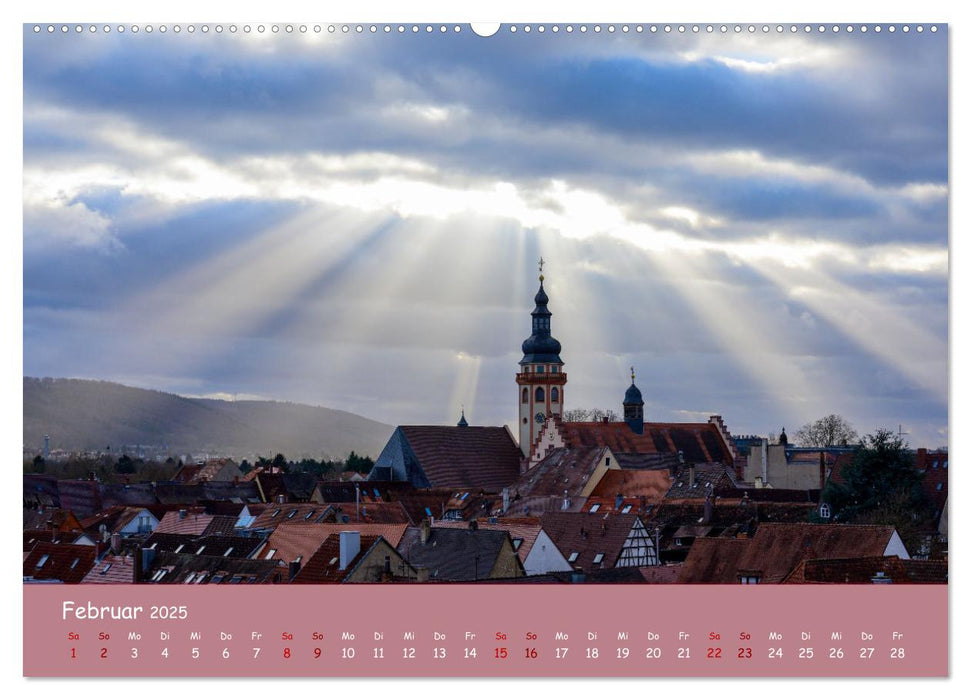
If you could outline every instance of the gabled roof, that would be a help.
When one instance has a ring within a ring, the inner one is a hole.
[[[93,566],[96,554],[96,548],[87,545],[57,544],[38,542],[23,560],[23,577],[38,580],[59,580],[65,583],[79,583]]]
[[[644,433],[638,435],[624,422],[558,422],[558,429],[567,447],[608,447],[615,453],[657,454],[666,453],[676,456],[679,450],[686,462],[721,462],[728,465],[735,464],[731,452],[714,423],[644,423]]]
[[[415,568],[421,567],[428,568],[430,580],[459,581],[473,581],[489,579],[503,548],[509,537],[506,532],[482,529],[475,530],[432,527],[426,544],[421,542],[421,528],[409,527],[396,550]]]
[[[883,580],[894,583],[903,584],[913,583],[944,584],[948,583],[948,567],[946,561],[936,560],[903,560],[896,556],[831,559],[809,559],[802,562],[786,577],[783,583],[824,583],[839,584],[856,583],[869,584]]]
[[[311,557],[302,566],[291,582],[303,584],[310,583],[341,583],[349,576],[360,561],[365,558],[381,539],[380,535],[361,536],[360,541],[360,550],[345,569],[340,569],[340,538],[336,534],[328,537]]]
[[[585,571],[594,571],[604,568],[612,568],[616,563],[628,536],[638,521],[637,515],[616,513],[610,514],[563,512],[547,512],[541,518],[541,524],[561,553],[575,569],[579,568]]]
[[[134,557],[126,554],[118,555],[108,553],[101,560],[94,564],[90,570],[80,582],[84,584],[130,584],[135,583],[134,576]]]
[[[306,502],[310,500],[317,484],[316,476],[308,473],[276,473],[258,472],[254,480],[262,500],[267,503],[277,502],[281,499],[286,502]]]
[[[398,426],[376,462],[372,473],[376,478],[390,473],[397,479],[411,482],[416,487],[484,489],[497,492],[518,479],[521,453],[506,427],[468,426]]]
[[[380,535],[394,547],[400,542],[407,526],[403,524],[372,524],[360,523],[346,524],[324,523],[288,522],[279,525],[269,536],[265,544],[254,554],[254,558],[264,559],[272,550],[276,550],[271,558],[289,563],[301,558],[301,562],[307,562],[329,535],[338,535],[343,531],[359,531],[362,537]]]
[[[477,520],[475,526],[479,529],[500,531],[508,533],[513,544],[516,553],[521,562],[525,562],[542,529],[539,518],[497,518],[488,520]],[[470,529],[470,523],[463,521],[436,521],[435,528]]]
[[[522,506],[531,499],[542,498],[554,498],[561,502],[564,497],[575,498],[583,491],[598,466],[608,452],[607,447],[569,448],[564,447],[549,450],[545,457],[527,471],[509,489],[516,501],[522,499],[523,503],[515,505],[510,511],[522,512]]]
[[[71,537],[70,533],[61,533],[48,529],[25,529],[23,532],[23,552],[30,552],[36,544],[41,542],[48,543],[52,543],[57,539],[59,540],[65,537]]]
[[[369,502],[361,504],[359,509],[352,503],[334,502],[336,503],[320,503],[321,508],[333,508],[333,516],[340,522],[346,517],[348,523],[398,523],[409,524],[413,522],[408,513],[400,503]]]
[[[55,529],[61,531],[81,530],[80,523],[72,512],[63,508],[57,509],[46,509],[42,510],[23,508],[23,529]]]
[[[695,540],[687,556],[681,576],[681,583],[738,583],[740,574],[758,576],[763,583],[779,583],[805,559],[833,559],[883,556],[896,530],[891,527],[868,525],[839,525],[796,523],[761,523],[751,539],[701,538]]]

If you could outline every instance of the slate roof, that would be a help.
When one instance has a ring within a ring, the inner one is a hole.
[[[687,467],[683,468],[671,483],[669,490],[665,496],[665,500],[694,499],[703,499],[710,493],[714,493],[720,490],[735,488],[734,470],[722,464],[694,464],[694,484],[690,482],[691,470]]]
[[[263,559],[272,550],[276,550],[273,558],[289,563],[300,557],[302,562],[308,561],[329,535],[338,535],[342,531],[359,531],[362,537],[380,535],[393,547],[397,547],[407,527],[403,524],[375,524],[357,523],[351,524],[288,522],[279,525],[268,537],[266,542],[254,554],[255,559]]]
[[[398,426],[375,463],[374,478],[393,474],[393,478],[408,482],[419,488],[446,488],[481,489],[496,492],[513,483],[519,476],[521,452],[507,429],[503,427],[469,426]]]
[[[23,577],[38,580],[59,580],[65,583],[79,583],[93,566],[96,555],[96,548],[86,545],[58,544],[38,542],[23,560]]]
[[[805,559],[832,559],[883,556],[894,532],[892,527],[865,525],[837,525],[798,523],[761,523],[753,538],[739,539],[715,538],[699,538],[694,541],[682,568],[681,583],[739,583],[739,575],[758,575],[763,583],[780,583]]]
[[[628,536],[638,520],[637,515],[616,513],[612,514],[561,512],[546,512],[540,519],[543,529],[547,533],[561,553],[574,568],[589,572],[612,567],[616,564]],[[594,563],[594,559],[599,555],[603,555],[600,563]],[[578,555],[571,560],[573,553]]]
[[[95,563],[80,582],[84,584],[106,584],[110,583],[121,584],[134,584],[134,557],[127,555],[114,555],[108,552],[100,561]]]
[[[430,580],[457,581],[472,581],[489,579],[503,546],[509,538],[507,532],[482,529],[472,530],[431,527],[428,542],[421,543],[421,527],[409,527],[397,548],[398,552],[415,568],[423,567],[428,569]]]
[[[524,563],[537,539],[542,529],[539,518],[496,518],[488,520],[477,520],[475,526],[479,529],[501,531],[509,534],[518,558]],[[436,521],[435,528],[469,529],[471,523],[464,521]]]
[[[856,583],[869,584],[874,583],[874,578],[886,579],[893,583],[904,584],[946,584],[948,580],[948,566],[946,561],[938,560],[901,560],[898,556],[881,557],[874,557],[831,559],[810,559],[802,562],[782,581],[787,584],[804,583],[822,583],[839,584]]]
[[[354,503],[359,493],[361,502],[369,502],[392,501],[397,500],[394,494],[413,490],[408,482],[394,481],[375,481],[358,482],[321,480],[316,483],[316,493],[323,502],[334,503]]]

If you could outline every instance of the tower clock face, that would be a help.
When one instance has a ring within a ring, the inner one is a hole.
[[[545,421],[546,417],[544,413],[542,412],[538,412],[535,416],[535,420],[538,424],[542,424]]]

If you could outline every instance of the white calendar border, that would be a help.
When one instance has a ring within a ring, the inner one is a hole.
[[[471,7],[443,0],[417,0],[405,3],[387,0],[329,3],[283,0],[271,3],[246,0],[202,6],[198,0],[169,0],[162,9],[142,3],[123,3],[116,0],[55,0],[3,9],[3,84],[8,97],[3,108],[3,230],[7,240],[3,257],[3,323],[10,334],[2,352],[2,452],[8,470],[19,464],[22,427],[22,303],[21,177],[22,173],[22,22],[121,20],[127,22],[210,21],[253,18],[269,21],[479,21],[534,22],[538,20],[652,22],[786,21],[844,23],[913,21],[951,23],[951,124],[971,123],[967,102],[971,82],[968,78],[969,27],[953,1],[929,0],[852,5],[844,0],[818,0],[795,7],[765,0],[739,0],[733,3],[705,1],[670,6],[617,0],[597,0],[589,5],[548,1],[490,0]],[[954,626],[969,602],[952,595],[950,629],[951,682],[920,680],[827,680],[816,682],[767,679],[609,679],[574,679],[566,680],[534,679],[487,682],[446,679],[416,680],[286,680],[283,692],[393,693],[398,699],[425,698],[430,694],[461,694],[464,698],[521,697],[564,692],[568,697],[622,693],[704,693],[722,700],[777,693],[792,698],[816,698],[821,694],[853,694],[910,699],[916,692],[955,697],[959,681],[971,676],[962,662],[969,647]],[[22,583],[13,557],[4,563],[3,599],[14,603],[2,607],[5,635],[0,637],[3,668],[18,696],[104,700],[106,693],[133,694],[152,699],[185,692],[264,692],[282,679],[251,680],[235,679],[178,680],[152,684],[141,680],[26,680],[22,678]],[[967,206],[961,206],[961,197],[968,194],[967,181],[958,165],[967,163],[966,131],[950,130],[951,237],[950,352],[953,359],[969,356],[968,323],[959,319],[953,310],[968,301],[967,263],[961,257],[970,250],[962,224],[968,225]],[[969,371],[952,360],[950,424],[955,427],[968,417]],[[950,444],[952,491],[963,482],[963,443]],[[967,580],[965,559],[952,543],[951,584]],[[952,508],[950,518],[953,544],[961,543],[966,530],[961,508]],[[13,509],[2,509],[6,531],[16,533]],[[951,428],[949,436],[959,437],[964,432]]]

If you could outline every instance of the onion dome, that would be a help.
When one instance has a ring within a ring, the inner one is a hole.
[[[535,297],[536,306],[532,313],[532,335],[523,342],[522,347],[524,356],[520,364],[537,362],[548,363],[563,363],[560,357],[561,343],[550,335],[550,320],[552,315],[547,306],[549,299],[543,286],[543,276],[540,275],[540,287]]]

